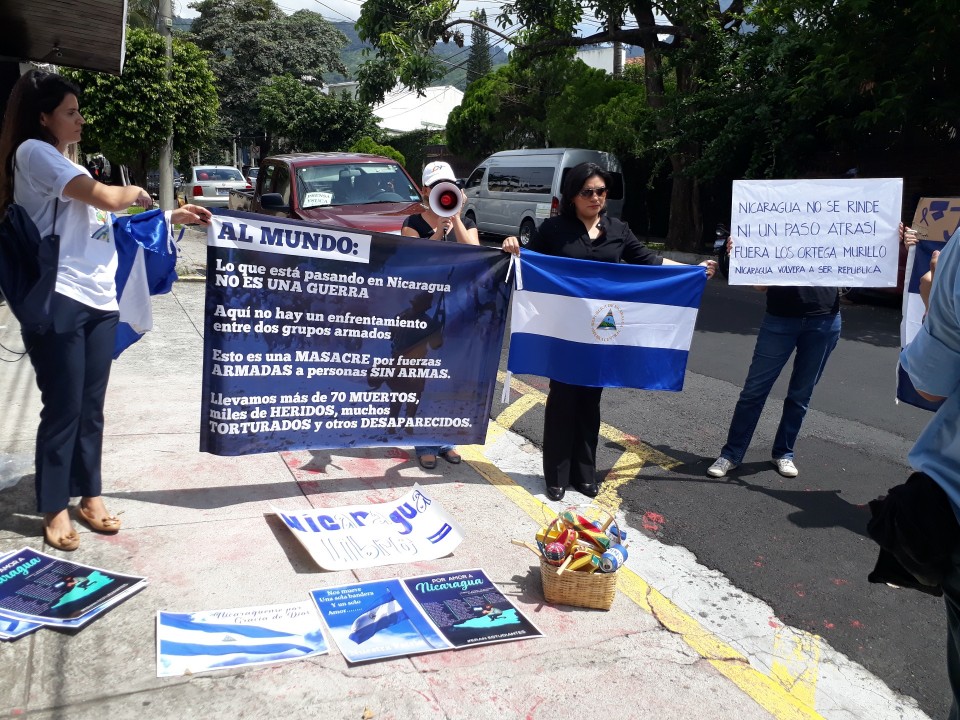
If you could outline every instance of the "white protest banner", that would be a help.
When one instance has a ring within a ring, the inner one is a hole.
[[[450,554],[462,541],[464,533],[458,523],[439,504],[428,497],[419,485],[415,484],[412,490],[394,502],[317,509],[306,513],[290,513],[273,508],[274,512],[294,534],[321,568],[328,570],[347,570],[435,559]]]
[[[730,260],[729,283],[737,285],[768,285],[846,287],[895,287],[897,283],[898,257],[898,226],[900,219],[902,195],[902,178],[858,179],[734,181],[731,220],[733,244]]]

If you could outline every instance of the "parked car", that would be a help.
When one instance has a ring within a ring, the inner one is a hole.
[[[188,202],[207,207],[229,207],[230,190],[247,189],[252,189],[252,184],[248,182],[237,168],[230,166],[205,165],[194,167],[187,183],[186,194]]]
[[[248,181],[251,185],[255,185],[259,172],[259,167],[252,167],[247,168],[246,177]]]
[[[417,185],[397,161],[376,155],[353,153],[298,153],[268,157],[262,161],[255,190],[233,190],[228,198],[230,209],[297,219],[331,225],[399,234],[405,217],[422,211],[421,198]]]
[[[159,197],[159,179],[160,171],[156,169],[147,172],[145,189],[154,197]],[[179,195],[182,185],[183,177],[179,171],[173,168],[173,180],[174,196]]]
[[[545,218],[559,214],[562,184],[569,169],[583,162],[594,162],[612,174],[612,182],[607,194],[607,212],[613,217],[621,217],[624,199],[624,187],[621,164],[613,154],[593,150],[570,148],[550,148],[546,149],[512,150],[495,153],[483,161],[467,179],[464,188],[466,199],[463,213],[475,222],[480,232],[503,236],[516,235],[524,246],[528,243],[535,229]]]

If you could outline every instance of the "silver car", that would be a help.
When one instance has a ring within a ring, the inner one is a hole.
[[[240,189],[252,189],[252,185],[245,179],[239,169],[232,166],[211,166],[197,166],[193,168],[190,178],[185,184],[184,193],[188,202],[207,207],[227,207],[229,203],[229,195],[231,190]]]

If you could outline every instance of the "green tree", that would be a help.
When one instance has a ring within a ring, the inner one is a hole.
[[[512,61],[472,83],[468,86],[461,104],[450,113],[447,123],[447,143],[452,152],[476,160],[496,151],[510,148],[543,147],[551,144],[547,124],[547,104],[543,99],[559,95],[574,72],[569,57],[549,57],[522,65]]]
[[[380,136],[377,121],[369,106],[345,94],[329,95],[288,75],[273,78],[260,88],[255,103],[259,113],[257,122],[274,137],[277,150],[286,152],[309,151],[344,151],[364,136]]]
[[[645,99],[653,111],[645,118],[656,126],[657,142],[653,148],[670,166],[672,178],[671,214],[668,245],[691,250],[699,244],[701,232],[697,179],[690,170],[699,158],[700,148],[678,127],[678,119],[684,119],[704,80],[711,83],[744,19],[744,1],[733,0],[722,10],[718,1],[674,0],[661,4],[652,0],[515,0],[505,4],[497,21],[502,28],[517,22],[524,28],[514,39],[488,28],[490,32],[514,44],[520,56],[542,55],[560,48],[574,48],[616,41],[643,47],[645,58]],[[419,90],[433,78],[434,69],[424,64],[424,53],[437,42],[459,32],[458,25],[478,23],[451,17],[457,6],[456,0],[366,0],[358,21],[358,31],[376,47],[377,59],[360,78],[363,97],[375,97],[395,81]],[[589,36],[580,36],[577,29],[588,14],[595,16],[603,29]],[[662,20],[659,12],[666,12],[670,20]]]
[[[158,33],[130,27],[126,39],[126,59],[122,76],[67,69],[61,71],[83,89],[82,109],[86,122],[82,145],[86,152],[99,150],[111,160],[130,167],[137,182],[144,183],[147,169],[158,162],[160,148],[172,126],[174,134],[174,151],[183,156],[202,146],[215,127],[218,105],[213,76],[201,51],[193,44],[174,38],[172,79],[166,80],[165,41]]]
[[[380,144],[368,136],[364,136],[348,148],[349,152],[361,153],[377,155],[390,158],[395,160],[401,165],[405,165],[405,158],[403,154],[391,146]]]
[[[318,13],[302,10],[286,16],[272,0],[201,0],[189,6],[200,14],[193,22],[191,37],[199,47],[209,52],[221,103],[222,124],[231,134],[238,133],[245,137],[261,136],[266,128],[260,124],[257,103],[258,92],[262,86],[276,76],[287,75],[320,86],[323,73],[329,71],[345,72],[339,53],[347,39]]]
[[[492,70],[492,64],[490,50],[489,32],[486,28],[487,24],[487,18],[485,10],[480,10],[476,17],[478,25],[472,27],[471,34],[471,46],[468,58],[466,80],[468,84],[484,76]]]
[[[158,30],[157,26],[159,14],[158,4],[158,0],[131,0],[128,2],[127,23],[130,27],[141,29]]]

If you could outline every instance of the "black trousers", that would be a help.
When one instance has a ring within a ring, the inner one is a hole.
[[[601,388],[578,386],[551,380],[545,410],[543,442],[543,462],[546,487],[565,487],[569,485],[593,485],[596,481],[596,453],[601,419],[600,412]]]
[[[113,354],[118,315],[115,311],[100,311],[56,293],[52,303],[53,324],[45,334],[23,334],[41,394],[42,407],[37,435],[35,462],[35,482],[38,512],[55,513],[67,508],[71,497],[95,497],[101,495],[101,459],[104,422],[103,409]]]

